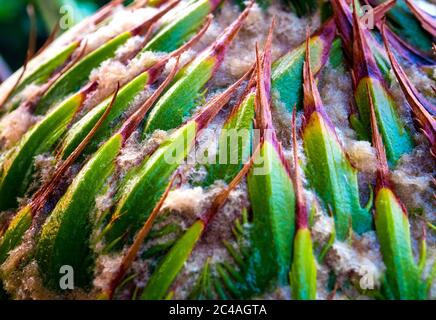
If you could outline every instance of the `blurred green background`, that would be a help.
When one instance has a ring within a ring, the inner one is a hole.
[[[73,23],[79,21],[94,12],[100,7],[110,1],[107,0],[0,0],[0,80],[4,80],[5,75],[9,72],[13,72],[23,64],[26,54],[31,23],[26,8],[30,4],[34,5],[35,10],[37,30],[37,49],[41,46],[47,38],[54,26],[62,15],[62,8],[67,8],[73,12],[72,18],[74,19]]]

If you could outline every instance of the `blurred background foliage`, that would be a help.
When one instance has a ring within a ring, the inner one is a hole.
[[[24,62],[28,45],[28,41],[31,25],[31,21],[26,9],[29,4],[33,5],[35,9],[36,22],[37,28],[37,48],[41,46],[50,34],[63,12],[61,8],[66,8],[65,6],[72,10],[74,19],[73,24],[96,11],[100,7],[110,1],[107,0],[0,0],[0,28],[1,32],[0,43],[0,79],[4,77],[3,73],[12,72],[21,66]]]

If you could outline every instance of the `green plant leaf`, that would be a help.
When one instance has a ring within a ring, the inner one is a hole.
[[[204,221],[199,220],[193,224],[177,242],[161,262],[150,278],[140,298],[142,300],[153,300],[162,299],[166,296],[171,285],[179,273],[204,230]]]
[[[130,240],[146,219],[163,193],[168,183],[170,177],[183,160],[194,143],[197,130],[197,126],[195,122],[191,121],[176,131],[162,143],[158,149],[148,158],[146,158],[132,174],[127,176],[125,180],[121,182],[122,186],[116,196],[117,204],[110,223],[106,228],[105,237],[107,243],[111,243],[115,240],[125,236]],[[119,249],[125,241],[120,241],[112,249]]]
[[[163,26],[152,38],[141,51],[171,52],[181,45],[205,22],[207,15],[215,9],[219,4],[221,0],[199,0],[197,1],[189,1],[186,7],[181,3],[179,11],[176,11],[175,16],[171,21],[171,22]],[[177,6],[174,10],[178,10]]]
[[[254,160],[254,165],[247,178],[248,188],[252,211],[252,218],[249,237],[251,251],[245,272],[245,278],[252,290],[258,294],[268,289],[287,283],[289,269],[291,264],[292,246],[295,229],[295,198],[293,184],[286,167],[283,163],[283,157],[273,142],[267,141],[260,148],[259,158]],[[261,170],[260,173],[256,174],[256,170]],[[255,165],[261,162],[261,166]]]
[[[394,167],[402,155],[411,152],[414,146],[412,138],[398,114],[398,107],[394,100],[389,93],[381,73],[376,64],[370,48],[368,44],[368,38],[363,30],[360,19],[355,11],[353,14],[353,33],[354,37],[353,50],[354,57],[353,66],[355,89],[354,95],[356,104],[359,114],[359,118],[363,126],[369,134],[371,130],[369,96],[373,100],[374,108],[379,127],[383,140],[385,146],[388,159],[390,165]]]
[[[247,7],[234,22],[228,27],[224,31],[213,44],[208,47],[184,68],[180,70],[173,84],[162,97],[151,112],[144,127],[144,134],[152,134],[156,129],[167,130],[175,128],[182,124],[186,118],[190,115],[195,105],[195,101],[204,85],[209,81],[223,60],[226,50],[240,29],[249,12],[250,7]]]
[[[335,220],[335,226],[338,239],[345,240],[348,236],[350,227],[359,234],[371,230],[372,224],[371,216],[368,210],[361,207],[359,197],[359,190],[357,176],[357,170],[352,166],[339,141],[332,123],[325,111],[309,64],[311,51],[309,48],[306,52],[306,60],[304,70],[304,114],[305,120],[302,132],[304,150],[307,158],[306,173],[310,186],[314,188],[326,207],[332,209]]]
[[[410,226],[405,212],[397,198],[389,188],[382,188],[377,191],[375,202],[375,221],[377,234],[380,244],[384,262],[386,266],[387,283],[396,299],[425,299],[425,287],[423,282],[420,277],[419,271],[413,257],[410,234],[409,230]]]
[[[370,105],[370,119],[372,134],[372,141],[373,145],[376,150],[377,162],[377,178],[375,202],[375,223],[377,235],[380,245],[380,249],[386,269],[386,279],[383,290],[387,293],[389,298],[400,299],[425,299],[426,293],[426,286],[425,282],[421,277],[418,265],[414,262],[410,233],[410,228],[406,210],[404,206],[392,190],[389,174],[389,169],[386,155],[379,129],[376,116],[375,107],[371,96],[368,94]]]
[[[355,99],[359,112],[359,118],[362,124],[368,133],[370,132],[369,107],[368,92],[372,97],[380,130],[386,150],[389,162],[391,166],[395,166],[402,155],[409,153],[413,150],[414,144],[411,136],[398,114],[398,106],[395,102],[390,94],[386,90],[384,85],[378,80],[372,77],[367,77],[360,80],[355,91]]]
[[[30,84],[35,84],[40,85],[47,81],[52,74],[59,68],[65,64],[65,63],[77,49],[79,45],[79,42],[72,42],[72,43],[59,50],[57,54],[53,55],[50,59],[43,63],[33,71],[29,73],[25,73],[23,78],[9,97],[6,102],[5,108],[8,110],[14,110],[18,106],[21,101],[14,98],[21,92]],[[21,72],[21,68],[17,73]],[[14,100],[13,102],[10,100]]]
[[[88,81],[91,71],[100,65],[102,62],[115,56],[116,51],[130,39],[135,36],[146,32],[153,24],[157,20],[177,3],[172,2],[158,11],[152,16],[131,30],[121,33],[106,43],[82,58],[57,79],[43,95],[35,107],[35,113],[39,114],[43,114],[57,102],[62,100],[70,94],[78,90]]]
[[[92,140],[84,151],[84,155],[93,153],[101,142],[108,138],[115,129],[119,127],[122,116],[136,96],[145,89],[148,84],[150,76],[149,73],[145,72],[138,76],[122,88],[119,92],[116,100],[108,116],[102,125],[100,126]],[[62,142],[60,154],[64,159],[72,153],[94,126],[101,117],[112,100],[111,96],[104,101],[90,111],[70,128]]]
[[[78,173],[62,198],[56,205],[53,211],[43,226],[37,245],[36,254],[39,267],[44,270],[44,281],[48,287],[58,290],[57,286],[60,266],[69,265],[74,268],[75,276],[75,286],[87,288],[92,277],[93,254],[90,243],[90,238],[95,220],[92,213],[95,206],[96,196],[102,191],[108,177],[115,171],[115,160],[126,141],[140,123],[146,113],[175,75],[178,66],[178,62],[170,74],[146,102],[133,114],[127,119],[122,128],[103,144]]]

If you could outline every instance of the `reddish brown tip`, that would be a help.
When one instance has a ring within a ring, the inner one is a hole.
[[[55,172],[52,178],[36,192],[32,200],[31,207],[33,216],[37,215],[44,206],[56,187],[57,186],[67,170],[72,166],[76,159],[80,156],[82,152],[86,147],[109,114],[116,100],[120,87],[119,82],[109,105],[103,114],[91,130],[77,147],[70,155]]]
[[[29,62],[32,59],[36,51],[37,31],[37,25],[35,11],[33,4],[28,4],[26,8],[27,13],[30,21],[30,26],[28,43],[27,54],[26,58]]]
[[[43,52],[52,44],[56,37],[60,29],[60,24],[59,26],[60,19],[59,19],[50,33],[49,37],[47,39],[37,52],[35,55],[36,56],[40,55]]]
[[[412,1],[408,0],[404,0],[409,8],[415,16],[419,21],[422,27],[434,38],[436,38],[436,19],[435,19],[415,5]]]
[[[177,57],[176,63],[170,73],[162,83],[153,93],[143,104],[138,110],[129,117],[123,125],[118,132],[123,138],[123,142],[125,142],[142,121],[146,114],[150,109],[165,89],[173,79],[176,74],[178,70],[180,57],[181,56]]]
[[[306,46],[305,61],[303,67],[303,98],[304,118],[308,121],[313,113],[316,112],[321,116],[326,124],[330,127],[331,131],[336,138],[337,139],[334,126],[325,111],[316,82],[313,75],[311,67],[311,58],[310,43],[309,32],[306,37]]]
[[[210,26],[213,17],[212,15],[208,15],[204,24],[200,30],[187,42],[179,48],[167,55],[147,70],[150,75],[149,83],[152,82],[160,75],[163,68],[170,59],[174,57],[179,56],[186,51],[194,46],[201,38]]]
[[[372,140],[373,146],[376,150],[377,160],[377,187],[379,188],[386,187],[390,188],[389,175],[389,171],[387,159],[383,143],[381,136],[379,132],[377,120],[372,96],[370,92],[371,92],[367,83],[367,93],[369,101],[370,109],[370,119],[372,134]]]
[[[0,110],[4,108],[4,106],[14,93],[19,84],[20,84],[23,77],[27,69],[28,61],[26,57],[26,59],[19,75],[14,83],[2,100],[1,102],[0,100]]]
[[[353,1],[353,34],[354,38],[353,45],[353,70],[357,79],[357,80],[361,79],[365,77],[372,77],[381,80],[382,78],[380,71],[378,68],[367,41],[367,35],[363,32],[361,22],[357,12],[356,5]]]
[[[266,41],[264,50],[263,65],[263,73],[266,97],[267,97],[269,101],[271,97],[271,78],[272,56],[272,47],[273,37],[275,25],[275,16],[273,16],[269,29],[268,34]]]
[[[294,169],[294,180],[296,199],[297,216],[296,220],[298,229],[303,229],[308,227],[308,213],[303,193],[303,188],[300,176],[299,170],[298,151],[296,117],[296,108],[294,108],[292,118],[292,143],[293,147]]]
[[[238,33],[248,15],[250,10],[254,3],[254,0],[252,0],[247,6],[244,10],[234,22],[228,27],[224,31],[214,43],[205,50],[206,54],[210,56],[216,57],[218,61],[222,61],[223,58],[228,47]],[[216,67],[220,66],[217,62]]]
[[[317,111],[321,112],[323,109],[321,98],[315,81],[313,77],[311,66],[310,38],[310,34],[308,29],[306,37],[306,44],[305,61],[303,67],[303,91],[304,95],[303,100],[305,117],[308,119],[313,112]]]
[[[262,59],[260,56],[258,44],[256,44],[256,59],[257,83],[255,105],[256,118],[255,119],[256,128],[260,130],[260,143],[261,145],[267,140],[273,145],[285,170],[290,178],[292,176],[289,163],[284,156],[281,144],[280,143],[277,138],[272,119],[270,100],[268,93],[271,86],[271,45],[272,33],[274,26],[274,19],[270,28],[269,36],[266,43],[264,53]]]
[[[206,227],[210,221],[215,217],[219,210],[223,207],[227,200],[229,196],[231,191],[233,190],[239,185],[250,169],[253,163],[254,159],[258,154],[260,150],[260,146],[258,145],[247,163],[245,163],[234,179],[229,183],[229,185],[214,198],[211,205],[202,216],[203,216],[202,220],[203,220]]]
[[[210,102],[206,104],[200,112],[195,118],[195,120],[198,126],[198,131],[206,127],[212,119],[216,116],[223,106],[227,104],[231,97],[235,92],[237,88],[241,85],[241,83],[247,79],[249,75],[253,72],[253,68],[250,68],[240,79],[228,88],[222,93],[213,98],[212,98]]]
[[[275,21],[273,18],[270,28],[262,59],[260,56],[258,45],[256,43],[256,56],[257,78],[256,108],[256,122],[258,127],[261,131],[260,136],[265,139],[266,136],[266,131],[269,130],[274,131],[271,112],[270,97],[271,99],[271,62],[272,64],[271,54],[272,38]]]
[[[157,13],[156,13],[151,17],[140,25],[132,29],[131,32],[133,36],[145,34],[154,23],[176,6],[178,5],[181,0],[174,0],[161,7]]]
[[[339,35],[342,40],[344,47],[346,55],[349,61],[353,61],[352,51],[353,43],[352,36],[353,32],[352,23],[352,17],[350,12],[348,9],[347,4],[342,1],[344,0],[332,0],[330,1],[333,10],[335,23],[336,24]]]
[[[243,93],[239,98],[235,104],[233,108],[226,121],[228,121],[233,118],[238,111],[240,107],[244,101],[248,96],[249,95],[255,93],[256,87],[256,72],[252,72],[251,76],[245,88]],[[256,66],[256,62],[251,66],[250,70],[255,70]]]

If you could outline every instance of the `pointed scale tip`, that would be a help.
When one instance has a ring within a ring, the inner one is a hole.
[[[400,84],[405,92],[408,98],[414,97],[417,103],[412,103],[411,106],[421,109],[431,114],[431,116],[436,116],[436,107],[432,104],[420,94],[416,88],[411,83],[403,69],[398,62],[393,53],[391,49],[387,28],[386,24],[382,24],[381,32],[383,41],[386,49],[387,54],[392,65],[394,71]]]
[[[292,141],[294,164],[294,178],[295,190],[297,206],[297,229],[304,229],[308,227],[308,214],[306,205],[303,193],[303,188],[299,170],[298,148],[297,137],[297,131],[296,118],[297,116],[296,111],[294,107],[292,117]]]
[[[226,121],[230,121],[238,112],[242,103],[246,100],[248,96],[254,93],[255,93],[256,87],[256,72],[252,72],[247,84],[243,92],[235,104],[230,113]],[[256,62],[251,66],[251,70],[255,70],[256,66]]]
[[[304,98],[303,96],[304,114],[308,120],[312,113],[316,111],[322,113],[323,108],[320,95],[312,73],[311,64],[310,38],[310,33],[309,28],[306,32],[305,60],[303,66],[303,90]]]
[[[218,61],[222,61],[224,57],[226,51],[228,47],[238,33],[247,17],[251,9],[255,2],[256,1],[252,0],[247,6],[244,10],[234,22],[224,30],[224,31],[213,44],[206,49],[205,51],[208,56],[215,57]],[[218,68],[219,63],[215,64]]]
[[[110,103],[100,118],[83,140],[61,165],[59,168],[57,168],[52,178],[37,191],[32,199],[31,206],[31,211],[33,216],[36,216],[43,208],[51,195],[68,169],[73,165],[77,158],[81,155],[83,151],[89,143],[109,114],[117,98],[120,88],[120,84],[118,83]]]
[[[80,50],[81,51],[71,60],[72,55],[70,55],[69,59],[60,70],[55,72],[48,81],[44,84],[32,95],[24,102],[24,107],[33,112],[38,113],[47,111],[48,106],[44,105],[40,106],[39,104],[40,100],[50,89],[57,81],[60,78],[71,68],[82,59],[85,55],[88,44],[87,40],[82,41],[77,41],[77,46],[76,50]],[[87,83],[84,88],[80,89],[79,93],[82,97],[82,104],[89,94],[98,87],[98,83],[95,81]],[[40,110],[41,106],[43,110]]]
[[[339,35],[343,42],[343,46],[345,50],[345,55],[349,61],[356,61],[355,46],[360,44],[356,40],[356,28],[357,24],[356,21],[361,21],[361,17],[358,17],[357,10],[354,9],[358,3],[351,0],[353,10],[350,10],[349,4],[344,0],[331,0],[331,3],[333,11],[333,16]],[[395,4],[395,0],[389,0],[379,5],[373,9],[373,15],[374,23],[377,25],[383,17],[386,12]],[[371,35],[367,32],[360,29],[361,33],[366,33],[361,37],[368,37]],[[366,52],[371,52],[371,50],[366,50]],[[361,57],[358,61],[363,61]]]
[[[231,97],[236,91],[242,83],[242,82],[246,80],[253,71],[253,66],[239,79],[235,83],[229,87],[222,93],[212,98],[211,101],[206,104],[195,118],[194,120],[198,126],[198,131],[206,127],[209,123],[218,113],[223,106],[227,104]]]
[[[143,104],[138,110],[129,117],[123,125],[118,132],[123,138],[124,144],[130,136],[142,121],[146,114],[154,104],[161,94],[166,88],[169,84],[174,78],[179,68],[179,64],[180,56],[178,56],[176,62],[169,75],[165,79],[162,83],[153,93]]]
[[[375,60],[372,58],[371,51],[368,47],[367,38],[371,37],[370,33],[366,30],[362,30],[361,25],[355,22],[361,20],[357,13],[357,10],[351,10],[349,4],[344,0],[331,0],[334,15],[333,15],[339,35],[342,40],[345,53],[348,60],[356,65],[358,70],[360,71],[359,75],[371,74],[371,72],[365,71],[368,67],[366,65],[378,72],[376,67]],[[379,7],[378,16],[374,18],[374,22],[377,24],[378,19],[380,19],[387,7]],[[351,0],[353,9],[356,5],[353,0]],[[368,59],[367,63],[364,63],[365,59]],[[359,70],[359,65],[362,65]],[[356,41],[357,38],[360,41]]]
[[[138,26],[133,28],[131,31],[132,36],[142,35],[148,32],[148,31],[152,26],[157,21],[175,7],[179,4],[181,0],[173,0],[168,3],[161,8],[151,17],[142,23]]]
[[[60,19],[58,19],[58,20],[53,28],[50,33],[48,37],[41,47],[38,50],[35,54],[35,56],[38,56],[43,52],[53,43],[56,38],[57,35],[60,30]]]
[[[27,56],[21,71],[19,75],[14,83],[8,91],[4,96],[0,102],[0,110],[2,110],[5,106],[5,105],[11,97],[15,92],[15,91],[21,82],[27,70],[28,62]]]
[[[400,37],[395,33],[387,26],[385,25],[386,34],[390,42],[395,49],[397,51],[406,59],[410,61],[410,62],[419,66],[433,66],[435,63],[432,58],[421,52],[417,49],[409,44]],[[379,30],[381,30],[383,24],[385,24],[386,14],[391,8],[395,6],[397,0],[390,0],[380,4],[373,9],[374,18],[374,22]],[[371,6],[368,0],[364,1]]]
[[[269,101],[271,97],[271,81],[272,55],[272,47],[273,37],[276,21],[275,15],[274,17],[273,15],[272,19],[268,32],[267,38],[265,44],[263,61],[264,67],[263,71],[263,75],[265,82],[265,92],[268,99]]]
[[[140,230],[135,237],[133,244],[129,248],[124,256],[120,265],[117,271],[112,275],[114,275],[110,282],[107,290],[104,294],[104,296],[111,300],[112,299],[117,288],[126,273],[137,256],[139,251],[150,231],[156,218],[162,207],[169,193],[173,187],[177,178],[178,178],[178,173],[174,174],[159,201],[156,205],[144,224]]]
[[[256,69],[257,83],[255,105],[255,114],[256,112],[255,121],[256,127],[260,132],[260,142],[261,146],[266,140],[274,147],[281,162],[290,179],[292,179],[292,174],[290,169],[290,165],[283,153],[281,144],[277,138],[275,129],[273,125],[271,110],[270,99],[266,92],[270,85],[271,78],[265,78],[265,75],[270,75],[271,61],[268,57],[270,53],[271,48],[267,41],[264,54],[261,60],[258,44],[256,42]]]
[[[411,1],[409,0],[405,0],[406,3],[410,10],[414,15],[420,23],[423,28],[424,29],[434,38],[436,38],[436,19],[431,16],[422,10]]]
[[[225,189],[220,192],[213,200],[212,203],[202,216],[203,221],[206,227],[210,222],[216,215],[220,209],[224,206],[231,192],[241,183],[242,179],[246,176],[252,165],[255,157],[259,154],[260,150],[259,145],[257,145],[255,150],[249,160],[244,164],[242,168]]]
[[[356,0],[353,0],[353,35],[354,39],[353,44],[353,69],[355,73],[357,80],[367,77],[372,77],[378,80],[382,80],[382,76],[380,71],[378,68],[371,50],[369,46],[367,37],[369,36],[364,33],[362,27],[360,19],[357,12],[356,5]]]
[[[205,22],[202,27],[189,41],[184,44],[179,48],[167,55],[146,70],[150,75],[150,82],[154,82],[155,79],[160,76],[163,69],[170,59],[175,57],[180,56],[185,52],[193,47],[202,37],[209,28],[213,18],[213,17],[210,13],[207,17]]]
[[[256,51],[256,88],[255,111],[255,122],[257,129],[261,130],[261,139],[265,139],[265,131],[267,130],[265,118],[267,114],[265,110],[265,106],[264,105],[263,100],[266,100],[262,96],[265,89],[261,89],[263,81],[261,81],[262,75],[262,71],[260,59],[259,52],[258,44],[256,43],[255,51]]]
[[[265,138],[267,129],[274,132],[274,129],[272,120],[270,100],[271,96],[271,65],[272,61],[271,56],[272,39],[275,21],[273,18],[265,45],[264,53],[261,59],[258,44],[256,44],[256,68],[257,72],[256,113],[256,120],[258,128],[261,130],[261,138]],[[275,136],[271,138],[274,140]]]
[[[36,17],[34,5],[31,3],[26,6],[26,9],[30,22],[30,26],[28,42],[27,53],[26,59],[29,61],[34,57],[36,51],[37,39],[37,32],[38,34]]]
[[[311,54],[309,42],[310,40],[307,35],[306,40],[306,47],[305,60],[303,66],[303,99],[304,117],[307,122],[315,111],[321,116],[323,120],[331,130],[334,136],[336,136],[335,128],[333,124],[327,114],[323,105],[317,85],[312,72],[311,65]]]
[[[424,98],[416,89],[412,84],[404,71],[394,56],[390,48],[383,24],[382,27],[382,36],[386,49],[389,58],[394,72],[402,90],[420,128],[429,141],[431,145],[430,153],[436,158],[436,122],[434,118],[434,114],[430,114],[429,110],[435,112],[435,107]]]
[[[372,142],[373,146],[376,150],[377,164],[377,188],[384,188],[382,187],[390,188],[389,171],[387,159],[382,139],[379,130],[372,96],[369,89],[368,84],[367,85],[367,93],[369,101],[370,109],[370,121],[372,133]]]

